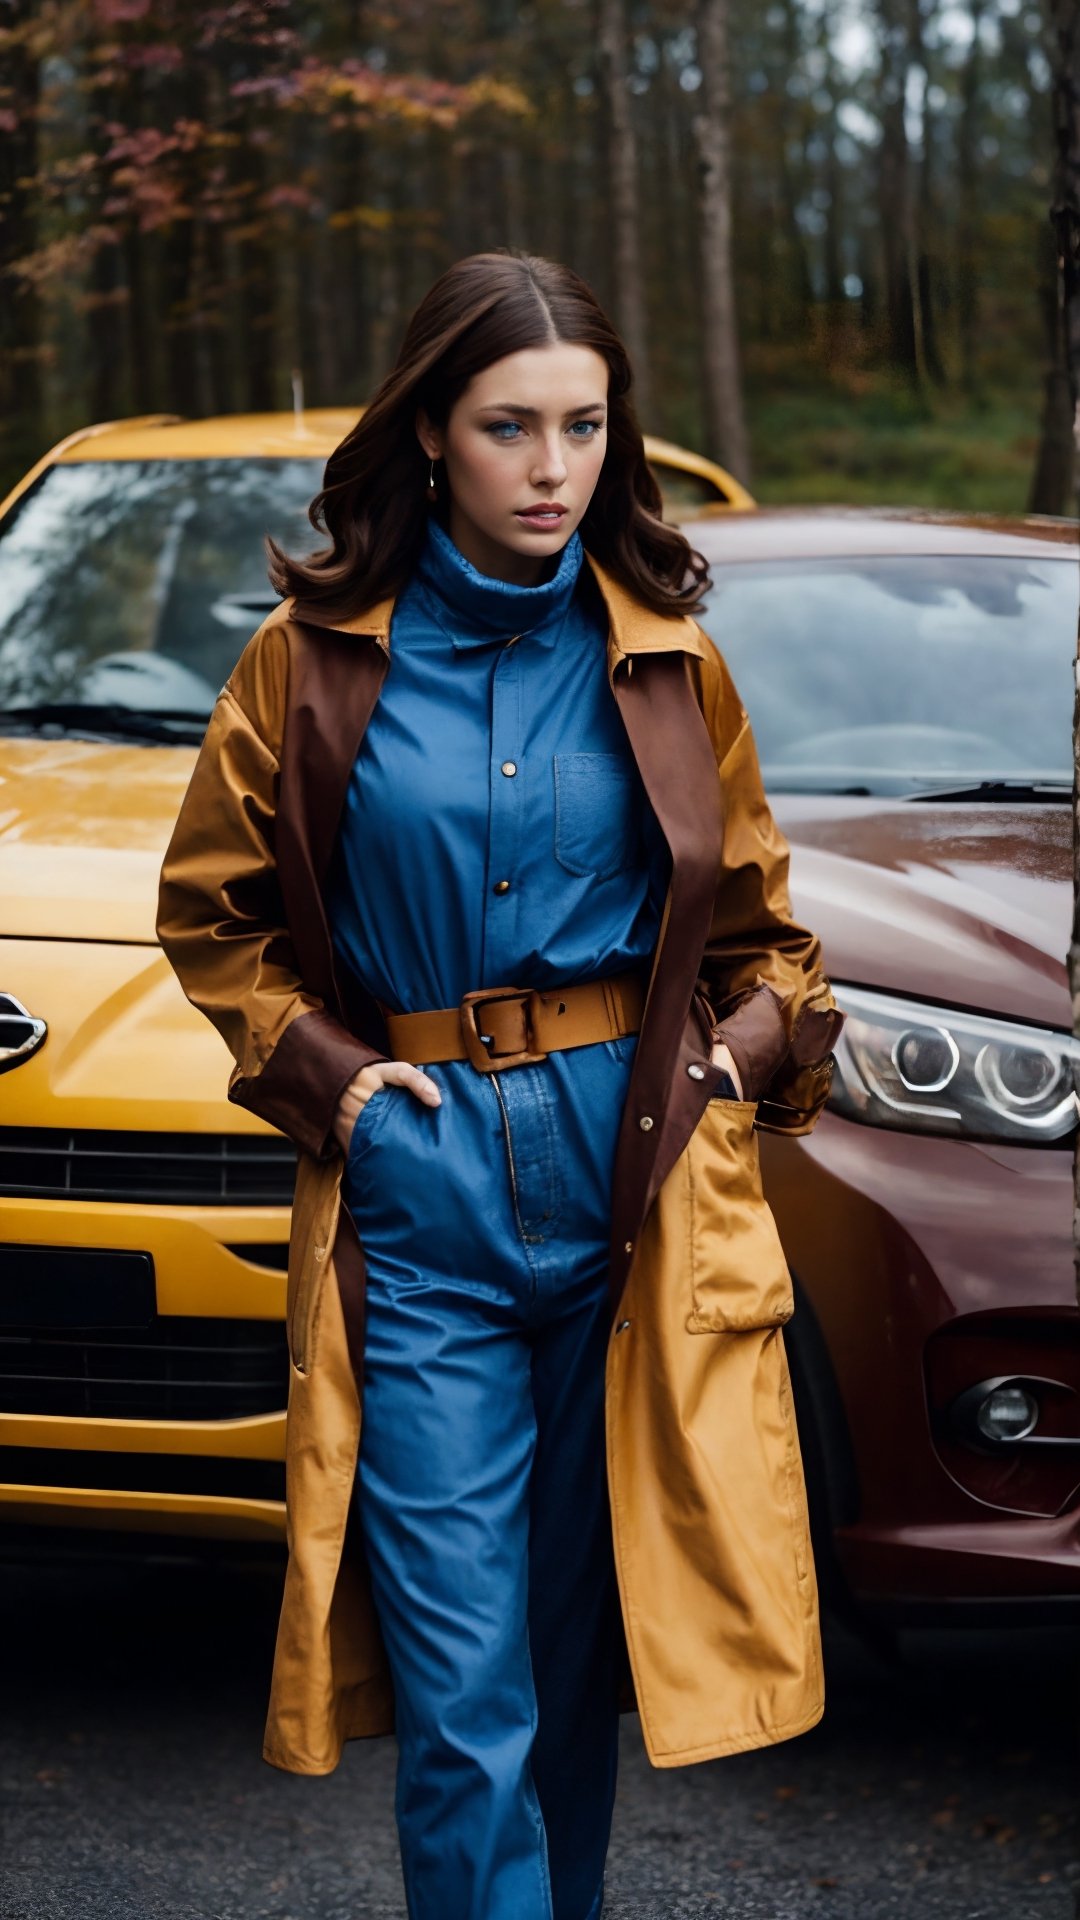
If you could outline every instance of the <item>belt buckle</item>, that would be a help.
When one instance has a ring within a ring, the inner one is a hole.
[[[489,1052],[484,1037],[476,1024],[477,1009],[484,1004],[498,1000],[516,998],[528,1007],[536,989],[518,989],[511,986],[492,989],[479,989],[468,992],[463,996],[459,1009],[462,1033],[468,1059],[479,1072],[488,1073],[517,1065],[544,1061],[548,1056],[546,1052],[525,1049],[520,1051],[494,1055]],[[532,1030],[526,1010],[526,1035]]]

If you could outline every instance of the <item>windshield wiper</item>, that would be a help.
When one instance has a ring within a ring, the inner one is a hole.
[[[203,739],[209,717],[184,709],[134,709],[115,703],[55,702],[0,708],[0,731],[7,734],[24,731],[35,733],[54,727],[63,732],[87,733],[97,736],[115,736],[176,744],[199,744]]]
[[[808,779],[793,781],[772,778],[766,767],[762,773],[767,794],[802,795],[815,798],[824,797],[883,797],[885,789],[873,788],[865,783],[840,785],[819,785]]]
[[[1064,803],[1072,800],[1072,786],[1070,782],[1049,779],[1043,780],[999,778],[982,780],[965,785],[937,787],[908,793],[903,797],[915,801],[1007,801],[1026,800]]]

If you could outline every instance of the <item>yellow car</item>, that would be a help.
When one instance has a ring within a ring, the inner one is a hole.
[[[225,1099],[229,1060],[215,1031],[187,1002],[155,939],[158,868],[215,698],[238,653],[275,600],[266,580],[263,536],[268,530],[294,552],[319,543],[305,516],[328,454],[357,419],[355,410],[188,420],[165,416],[94,425],[63,440],[0,505],[0,1454],[0,1514],[8,1529],[28,1525],[272,1541],[284,1534],[285,1268],[295,1157],[290,1141]],[[645,442],[670,517],[754,503],[722,468],[663,441]]]

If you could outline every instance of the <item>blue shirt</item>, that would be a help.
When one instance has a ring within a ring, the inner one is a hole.
[[[491,985],[546,986],[604,976],[652,959],[670,873],[670,855],[644,790],[606,674],[607,613],[575,530],[548,580],[524,588],[481,574],[431,515],[421,560],[393,606],[386,677],[351,773],[328,883],[328,903],[335,950],[370,992],[400,1013],[457,1005],[466,991]]]

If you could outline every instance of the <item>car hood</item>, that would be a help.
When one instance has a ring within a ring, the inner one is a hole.
[[[791,843],[791,890],[795,916],[821,936],[827,971],[835,982],[874,987],[1071,1031],[1072,1022],[1066,967],[1072,912],[1071,811],[1067,805],[1011,805],[771,795],[775,817]]]
[[[10,936],[156,944],[155,921],[160,867],[196,757],[196,748],[111,744],[67,738],[55,740],[0,738],[0,898],[3,902],[3,932]]]
[[[792,847],[791,886],[795,916],[821,935],[829,975],[837,982],[872,986],[1070,1030],[1071,1018],[1065,962],[1071,926],[1071,815],[1068,806],[1007,806],[772,795],[771,805]],[[4,933],[11,937],[154,944],[159,869],[194,765],[197,749],[61,740],[0,739],[0,884]]]

